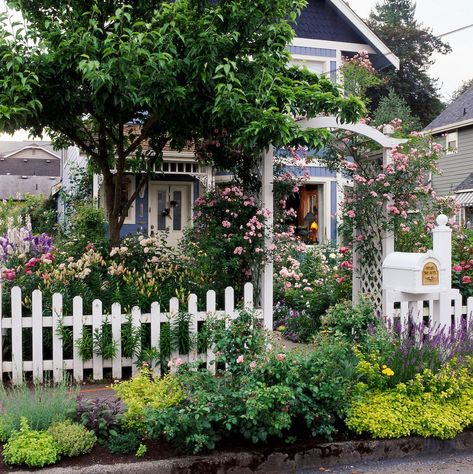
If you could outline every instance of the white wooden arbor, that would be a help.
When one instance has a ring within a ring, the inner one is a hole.
[[[385,134],[374,128],[362,123],[340,123],[335,116],[322,116],[297,122],[301,129],[337,129],[349,131],[367,137],[381,146],[383,154],[383,166],[391,162],[391,150],[406,140],[397,139]],[[353,256],[353,286],[352,299],[355,304],[360,293],[379,293],[381,299],[379,303],[385,308],[385,298],[382,294],[382,263],[385,257],[394,251],[394,236],[385,233],[379,254],[378,267],[373,269],[379,278],[373,279],[364,279],[362,273],[360,277],[360,263],[356,255]],[[274,210],[273,199],[273,146],[269,145],[262,158],[263,163],[262,176],[262,205],[272,213],[268,220],[268,228],[265,238],[268,246],[272,239],[271,230],[273,226],[273,214]],[[265,328],[272,330],[273,326],[273,263],[269,262],[265,265],[262,276],[260,288]]]

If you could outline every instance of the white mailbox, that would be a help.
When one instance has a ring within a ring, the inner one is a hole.
[[[430,293],[445,290],[448,285],[448,277],[446,280],[446,268],[441,266],[441,259],[437,257],[433,251],[430,250],[426,253],[417,253],[393,252],[386,257],[383,264],[383,285],[385,289],[402,292],[419,294]]]

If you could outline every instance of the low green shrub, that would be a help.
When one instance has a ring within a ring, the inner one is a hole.
[[[206,370],[197,371],[192,367],[181,367],[177,375],[184,392],[184,398],[179,404],[165,408],[147,410],[144,419],[147,435],[153,438],[163,438],[182,451],[198,452],[213,449],[222,438],[230,436],[241,436],[254,443],[267,442],[270,437],[291,438],[294,432],[300,433],[303,426],[310,435],[329,438],[334,434],[344,412],[349,406],[351,389],[355,380],[355,369],[357,360],[348,341],[342,338],[327,335],[319,338],[315,349],[306,353],[285,352],[267,352],[268,341],[262,329],[258,328],[250,314],[243,313],[234,321],[229,321],[225,330],[216,328],[212,333],[217,363],[226,363],[227,370],[216,377]]]
[[[359,304],[355,306],[349,301],[343,301],[328,309],[327,313],[321,318],[323,329],[337,333],[351,341],[356,341],[363,342],[366,336],[370,334],[370,330],[378,326],[380,322],[375,313],[372,303],[365,299],[362,299]]]
[[[49,427],[48,432],[51,435],[58,445],[60,449],[60,454],[69,457],[73,457],[82,454],[89,453],[93,448],[97,440],[96,436],[93,432],[88,430],[82,425],[77,423],[73,423],[69,421],[60,422],[56,423]]]
[[[119,432],[115,434],[110,436],[107,446],[108,450],[113,454],[123,454],[136,453],[141,445],[141,437],[137,432],[133,431],[128,431],[126,432]]]
[[[103,443],[113,434],[117,432],[123,413],[123,408],[120,401],[116,399],[89,399],[79,396],[77,400],[76,412],[78,420],[88,429],[95,433],[99,442]]]
[[[143,432],[143,420],[145,410],[150,408],[157,409],[166,408],[177,404],[183,399],[184,395],[178,378],[170,374],[165,375],[163,378],[154,378],[150,369],[144,366],[137,376],[128,381],[118,383],[114,385],[114,389],[127,408],[121,423],[128,429],[135,429]]]
[[[48,432],[31,430],[28,425],[26,418],[22,417],[20,421],[20,430],[12,433],[3,450],[3,457],[6,464],[17,465],[25,465],[29,467],[43,467],[50,464],[54,464],[59,458],[60,448],[51,435]]]
[[[444,367],[436,374],[427,368],[407,383],[399,383],[393,388],[383,388],[378,381],[374,389],[363,383],[359,383],[345,421],[348,428],[359,434],[366,433],[375,438],[395,438],[414,435],[444,439],[451,439],[473,424],[473,382],[471,378],[471,367],[458,368],[451,364]],[[390,378],[392,370],[386,367],[383,372]]]
[[[22,417],[26,419],[30,427],[35,430],[46,430],[52,423],[63,421],[72,417],[75,412],[75,397],[70,393],[71,387],[65,383],[57,384],[48,383],[43,385],[37,385],[31,389],[25,384],[14,386],[10,388],[0,387],[0,404],[2,405],[3,411],[0,417],[0,439],[6,440],[13,431],[20,429],[20,420]]]

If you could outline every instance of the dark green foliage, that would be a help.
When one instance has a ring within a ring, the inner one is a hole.
[[[352,352],[350,343],[339,338],[327,337],[320,339],[315,350],[308,353],[267,353],[267,341],[263,330],[258,328],[251,313],[243,312],[240,317],[224,326],[216,324],[212,334],[218,363],[226,364],[227,370],[215,377],[208,371],[197,371],[192,368],[181,368],[178,376],[186,395],[185,400],[176,406],[157,410],[149,409],[146,415],[147,431],[151,437],[165,439],[179,449],[195,453],[213,449],[223,437],[239,435],[255,443],[266,442],[272,437],[292,439],[292,429],[296,426],[314,436],[332,437],[343,412],[350,400],[349,393],[354,380],[355,358]]]
[[[451,51],[450,47],[440,39],[433,35],[430,29],[417,22],[414,18],[415,4],[414,0],[384,0],[377,4],[368,21],[368,25],[401,61],[399,71],[389,70],[382,71],[382,75],[385,79],[385,84],[369,91],[369,95],[374,109],[378,106],[380,99],[388,94],[389,89],[393,89],[397,95],[403,98],[411,108],[412,114],[420,119],[422,126],[427,125],[444,107],[439,97],[438,88],[435,80],[429,76],[428,69],[432,62],[432,54],[437,53],[445,54]]]
[[[303,114],[314,116],[322,112],[336,114],[343,120],[355,121],[364,107],[357,99],[344,97],[331,81],[309,72],[287,67],[289,56],[287,45],[295,35],[292,26],[306,1],[300,0],[236,0],[221,2],[198,2],[191,0],[152,3],[142,0],[126,5],[103,1],[98,2],[9,0],[10,7],[18,9],[28,21],[28,28],[11,35],[7,18],[2,16],[0,63],[3,81],[0,85],[0,127],[9,131],[25,127],[39,134],[46,126],[58,146],[77,145],[90,157],[96,171],[102,173],[110,235],[113,244],[118,242],[119,232],[134,197],[125,202],[112,198],[122,187],[125,170],[131,169],[144,172],[137,185],[136,194],[147,180],[167,143],[180,150],[190,142],[196,143],[200,155],[224,169],[235,168],[250,185],[258,180],[256,158],[271,141],[277,145],[297,142],[320,148],[328,133],[318,130],[301,132],[292,117]],[[132,129],[126,125],[134,120],[138,126]]]
[[[105,359],[111,360],[117,355],[118,342],[113,339],[111,323],[104,322],[101,327],[95,329],[93,336],[93,345],[94,351],[97,355],[101,356]]]
[[[74,205],[74,211],[69,218],[70,224],[67,234],[70,239],[70,244],[76,248],[70,250],[74,254],[78,253],[91,243],[98,248],[105,248],[107,240],[106,237],[106,219],[104,210],[91,201],[82,201]]]
[[[355,341],[362,342],[374,329],[380,325],[380,320],[376,315],[373,305],[366,299],[362,299],[360,303],[354,307],[350,301],[341,302],[330,308],[322,319],[322,324],[325,330],[331,331],[345,338],[349,341]]]
[[[126,432],[118,432],[110,436],[107,446],[108,450],[113,454],[127,454],[136,452],[139,447],[141,443],[141,439],[140,435],[136,432],[132,431]]]
[[[171,340],[173,347],[177,350],[179,354],[188,354],[195,342],[192,340],[191,333],[191,323],[190,321],[191,315],[186,313],[178,313],[173,323],[171,331]]]
[[[93,355],[93,347],[94,342],[91,327],[84,327],[83,330],[82,335],[76,342],[76,347],[78,348],[79,354],[82,360],[86,361],[92,359]]]
[[[402,120],[402,129],[403,134],[409,134],[410,132],[422,129],[419,119],[413,116],[411,109],[405,100],[396,94],[393,89],[390,89],[388,95],[384,97],[382,97],[376,110],[374,111],[372,125],[378,126],[389,123],[394,119],[398,119]]]
[[[122,324],[121,329],[121,336],[122,356],[127,358],[131,358],[136,355],[139,351],[140,343],[142,332],[141,328],[133,327],[132,322],[131,315],[129,315],[125,324]]]

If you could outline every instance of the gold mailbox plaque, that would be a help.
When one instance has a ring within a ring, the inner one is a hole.
[[[422,272],[422,284],[425,285],[438,285],[439,283],[439,272],[438,268],[436,264],[432,262],[429,262],[424,265]]]

